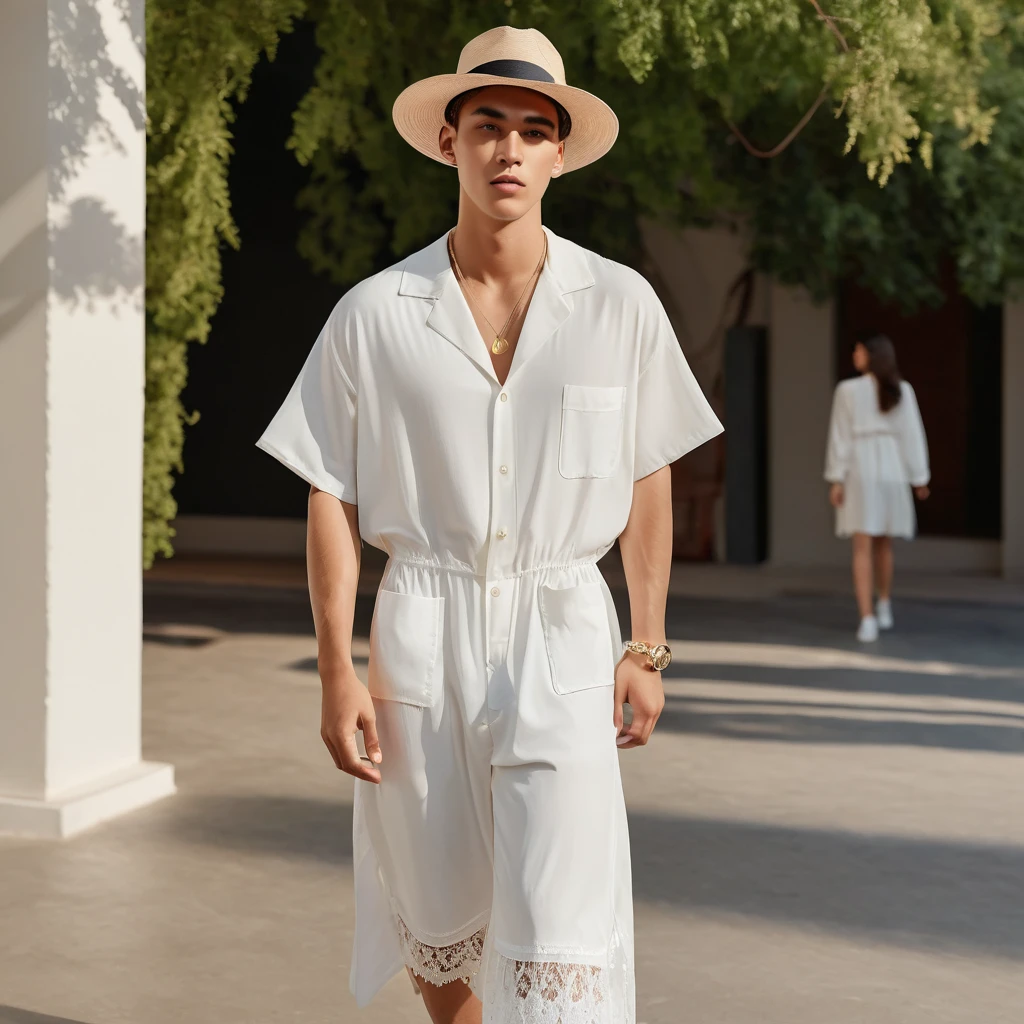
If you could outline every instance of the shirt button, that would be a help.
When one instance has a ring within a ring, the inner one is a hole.
[[[505,403],[508,399],[508,397],[507,393],[503,392],[500,395],[500,400]]]
[[[508,473],[508,469],[507,465],[501,465],[499,469],[499,472],[504,475]]]
[[[490,592],[492,596],[496,597],[500,595],[500,589],[497,587],[492,587]]]
[[[507,536],[507,532],[505,528],[499,528],[496,534],[498,539],[503,539]]]

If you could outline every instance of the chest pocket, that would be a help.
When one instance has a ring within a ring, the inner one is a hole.
[[[371,696],[427,708],[433,707],[440,697],[443,677],[442,654],[442,631],[444,598],[378,590],[370,631],[370,652],[368,672],[368,688]]]
[[[540,611],[553,689],[560,694],[567,694],[583,689],[614,684],[615,659],[609,606],[602,585],[597,582],[584,582],[561,590],[543,584],[539,589]]]
[[[558,463],[559,474],[568,479],[587,478],[601,478],[611,476],[619,461],[622,443],[622,428],[626,391],[625,387],[590,386],[567,384],[563,386]]]

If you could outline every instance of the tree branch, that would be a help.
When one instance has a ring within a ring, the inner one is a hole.
[[[782,153],[794,140],[804,128],[824,101],[829,92],[829,83],[826,83],[813,104],[792,130],[788,133],[784,139],[770,150],[761,150],[752,144],[729,118],[725,118],[725,122],[732,133],[750,154],[760,159],[771,159]],[[845,38],[837,27],[832,17],[825,13],[817,0],[809,0],[817,12],[819,19],[823,20],[838,41],[844,52],[849,52],[850,48]]]

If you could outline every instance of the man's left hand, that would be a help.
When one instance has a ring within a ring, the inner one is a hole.
[[[654,729],[665,703],[661,673],[645,666],[641,661],[642,656],[627,652],[615,668],[614,721],[618,733],[616,742],[620,748],[625,749],[646,745]],[[623,703],[629,703],[633,712],[632,723],[624,728]]]

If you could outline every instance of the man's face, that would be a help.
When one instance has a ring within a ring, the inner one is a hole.
[[[564,147],[558,140],[558,119],[555,104],[542,95],[526,88],[495,86],[484,89],[468,98],[459,115],[458,128],[442,127],[439,139],[442,155],[457,167],[461,186],[468,197],[484,214],[502,221],[518,220],[540,201],[552,177],[561,173]]]

